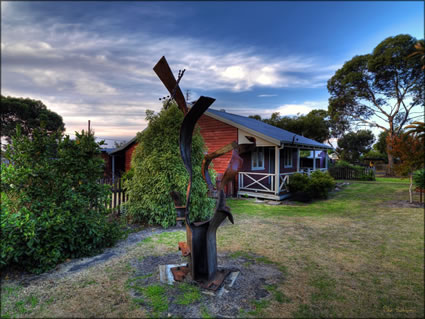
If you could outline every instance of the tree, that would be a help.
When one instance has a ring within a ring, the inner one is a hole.
[[[378,44],[371,54],[356,56],[342,66],[328,82],[328,90],[331,95],[328,108],[331,119],[336,125],[347,125],[347,123],[375,127],[387,132],[390,140],[401,132],[405,125],[418,116],[424,116],[421,107],[424,103],[424,73],[421,67],[421,60],[419,55],[411,55],[415,50],[416,39],[409,35],[399,35],[394,37],[390,37]],[[394,161],[390,151],[392,146],[387,143],[387,150],[389,173],[391,173]]]
[[[379,152],[387,157],[387,141],[388,131],[382,131],[378,136],[378,141],[373,145],[373,149]]]
[[[117,148],[118,148],[126,144],[128,142],[124,140],[121,141],[114,141],[114,147]]]
[[[421,59],[422,63],[422,70],[425,70],[425,49],[424,40],[423,40],[416,42],[415,47],[416,51],[413,53],[409,55],[409,57],[417,55],[419,55]]]
[[[337,151],[340,155],[340,158],[351,163],[355,163],[359,161],[361,155],[366,153],[370,151],[375,138],[371,130],[360,130],[357,132],[351,132],[344,135],[338,140],[338,146]]]
[[[425,155],[425,147],[422,139],[416,136],[407,133],[403,133],[398,136],[394,136],[391,141],[389,135],[387,142],[392,144],[391,154],[400,161],[394,165],[395,171],[402,176],[406,176],[410,178],[409,197],[411,203],[413,200],[412,196],[413,174],[414,171],[424,167]]]
[[[425,139],[425,124],[424,122],[416,121],[410,124],[411,125],[406,126],[406,129],[410,129],[405,132],[407,133],[416,136],[420,139],[424,141]]]
[[[188,174],[180,157],[179,142],[180,127],[184,116],[175,103],[170,103],[167,109],[162,109],[158,115],[151,112],[146,112],[146,117],[149,123],[147,128],[137,136],[138,144],[133,154],[132,165],[133,172],[131,177],[124,183],[129,195],[129,199],[127,203],[127,216],[134,221],[156,224],[166,227],[176,224],[176,211],[169,192],[176,191],[185,195],[188,182]],[[213,199],[207,197],[208,189],[200,171],[205,149],[203,138],[197,128],[193,136],[192,151],[192,157],[193,173],[190,216],[198,221],[206,219],[212,213],[215,203]]]
[[[269,119],[262,119],[266,123],[275,126],[305,137],[310,138],[322,143],[331,137],[331,133],[330,128],[331,124],[329,120],[328,113],[324,110],[317,109],[319,110],[313,110],[306,115],[290,116],[280,116],[278,112],[273,113]],[[255,119],[260,120],[262,118],[258,115],[248,116]]]
[[[15,133],[16,125],[20,125],[22,134],[26,136],[31,136],[35,128],[40,128],[49,133],[58,132],[63,133],[65,129],[62,117],[56,113],[50,110],[40,101],[27,98],[5,97],[0,95],[1,105],[1,124],[2,128],[1,132],[1,136],[6,138],[6,139],[10,144],[11,136]]]
[[[76,258],[95,254],[105,247],[113,245],[121,236],[120,224],[115,221],[109,222],[108,210],[105,204],[110,195],[109,187],[98,182],[103,174],[103,161],[100,155],[100,143],[96,143],[93,134],[82,131],[81,135],[76,131],[76,140],[71,140],[68,135],[63,139],[60,133],[49,134],[45,131],[35,128],[31,137],[20,134],[19,129],[12,137],[12,143],[7,146],[5,156],[10,164],[1,164],[1,211],[0,268],[13,264],[17,264],[32,272],[41,272],[52,268],[67,258]]]

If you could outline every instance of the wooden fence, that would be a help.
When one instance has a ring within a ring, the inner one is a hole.
[[[333,167],[328,169],[329,172],[332,177],[336,179],[353,180],[375,180],[375,170],[372,168],[367,167],[363,167],[359,169],[355,169],[346,167]]]
[[[122,211],[122,207],[120,206],[128,200],[128,196],[125,192],[124,188],[123,187],[123,183],[121,178],[115,178],[114,180],[111,178],[104,178],[100,180],[101,185],[102,184],[106,184],[111,186],[111,191],[112,195],[109,202],[105,203],[106,208],[111,209],[112,213],[116,214],[120,214]]]

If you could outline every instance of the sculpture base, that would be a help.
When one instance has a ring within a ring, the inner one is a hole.
[[[166,265],[160,266],[160,277],[162,282],[167,283],[172,285],[174,281],[183,281],[189,276],[190,278],[190,269],[187,264],[185,265]],[[230,273],[232,274],[231,279],[233,283],[239,273],[238,269],[219,269],[213,280],[207,281],[196,281],[201,288],[213,291],[217,291],[223,284],[223,283]]]

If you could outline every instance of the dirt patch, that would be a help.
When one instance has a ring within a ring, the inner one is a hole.
[[[405,200],[391,200],[393,201],[388,201],[383,203],[382,205],[386,207],[395,208],[423,208],[425,207],[424,203],[414,202],[410,203],[409,201]]]
[[[202,289],[188,277],[185,282],[172,285],[161,284],[159,278],[159,265],[184,263],[188,260],[175,253],[162,256],[148,256],[141,261],[137,260],[132,260],[132,267],[136,269],[134,277],[129,279],[129,289],[135,301],[148,310],[154,315],[162,317],[175,317],[196,318],[212,316],[217,317],[258,316],[265,307],[278,295],[276,289],[285,280],[283,272],[266,258],[252,254],[237,255],[233,254],[218,254],[218,260],[219,268],[238,269],[240,273],[233,285],[229,286],[231,279],[227,278],[224,284],[224,289],[219,297],[220,293],[213,294],[209,291]]]

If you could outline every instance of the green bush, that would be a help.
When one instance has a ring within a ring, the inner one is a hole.
[[[107,186],[99,184],[98,180],[103,174],[103,161],[100,156],[100,146],[96,143],[93,135],[85,133],[80,134],[76,133],[76,139],[72,140],[67,137],[63,138],[59,135],[49,135],[37,129],[31,138],[22,135],[18,132],[7,149],[5,156],[12,164],[6,165],[2,164],[1,176],[2,194],[1,221],[0,268],[13,264],[19,264],[29,271],[39,273],[52,268],[67,258],[75,258],[91,255],[116,242],[121,236],[119,225],[108,221],[108,212],[104,205],[110,193]]]
[[[289,191],[293,194],[304,193],[304,197],[309,198],[324,199],[328,197],[329,191],[335,187],[335,183],[334,179],[330,176],[328,172],[315,171],[308,177],[307,175],[298,173],[293,174],[290,178],[288,186]],[[296,195],[296,198],[301,198],[302,196]]]
[[[420,170],[416,170],[413,174],[413,181],[415,186],[420,188],[421,189],[425,189],[425,169],[418,169]]]
[[[288,188],[291,193],[302,192],[306,191],[307,186],[309,182],[309,178],[306,174],[296,173],[291,176],[290,177],[289,181]]]
[[[306,190],[311,196],[313,198],[317,198],[326,199],[328,196],[328,192],[335,187],[335,183],[334,179],[330,176],[328,172],[314,171],[311,175]]]
[[[176,211],[170,195],[170,191],[177,191],[185,197],[189,177],[180,156],[179,143],[179,137],[180,127],[183,120],[183,113],[173,104],[166,109],[162,109],[160,113],[155,115],[151,111],[147,117],[149,123],[148,128],[138,134],[138,144],[133,154],[132,164],[133,170],[132,177],[124,183],[129,199],[126,205],[126,214],[131,221],[160,225],[165,228],[176,224]],[[207,187],[201,173],[201,166],[205,149],[203,139],[197,127],[193,135],[192,152],[192,160],[193,174],[190,210],[190,217],[192,221],[204,220],[210,216],[216,202],[212,199],[207,197]]]

